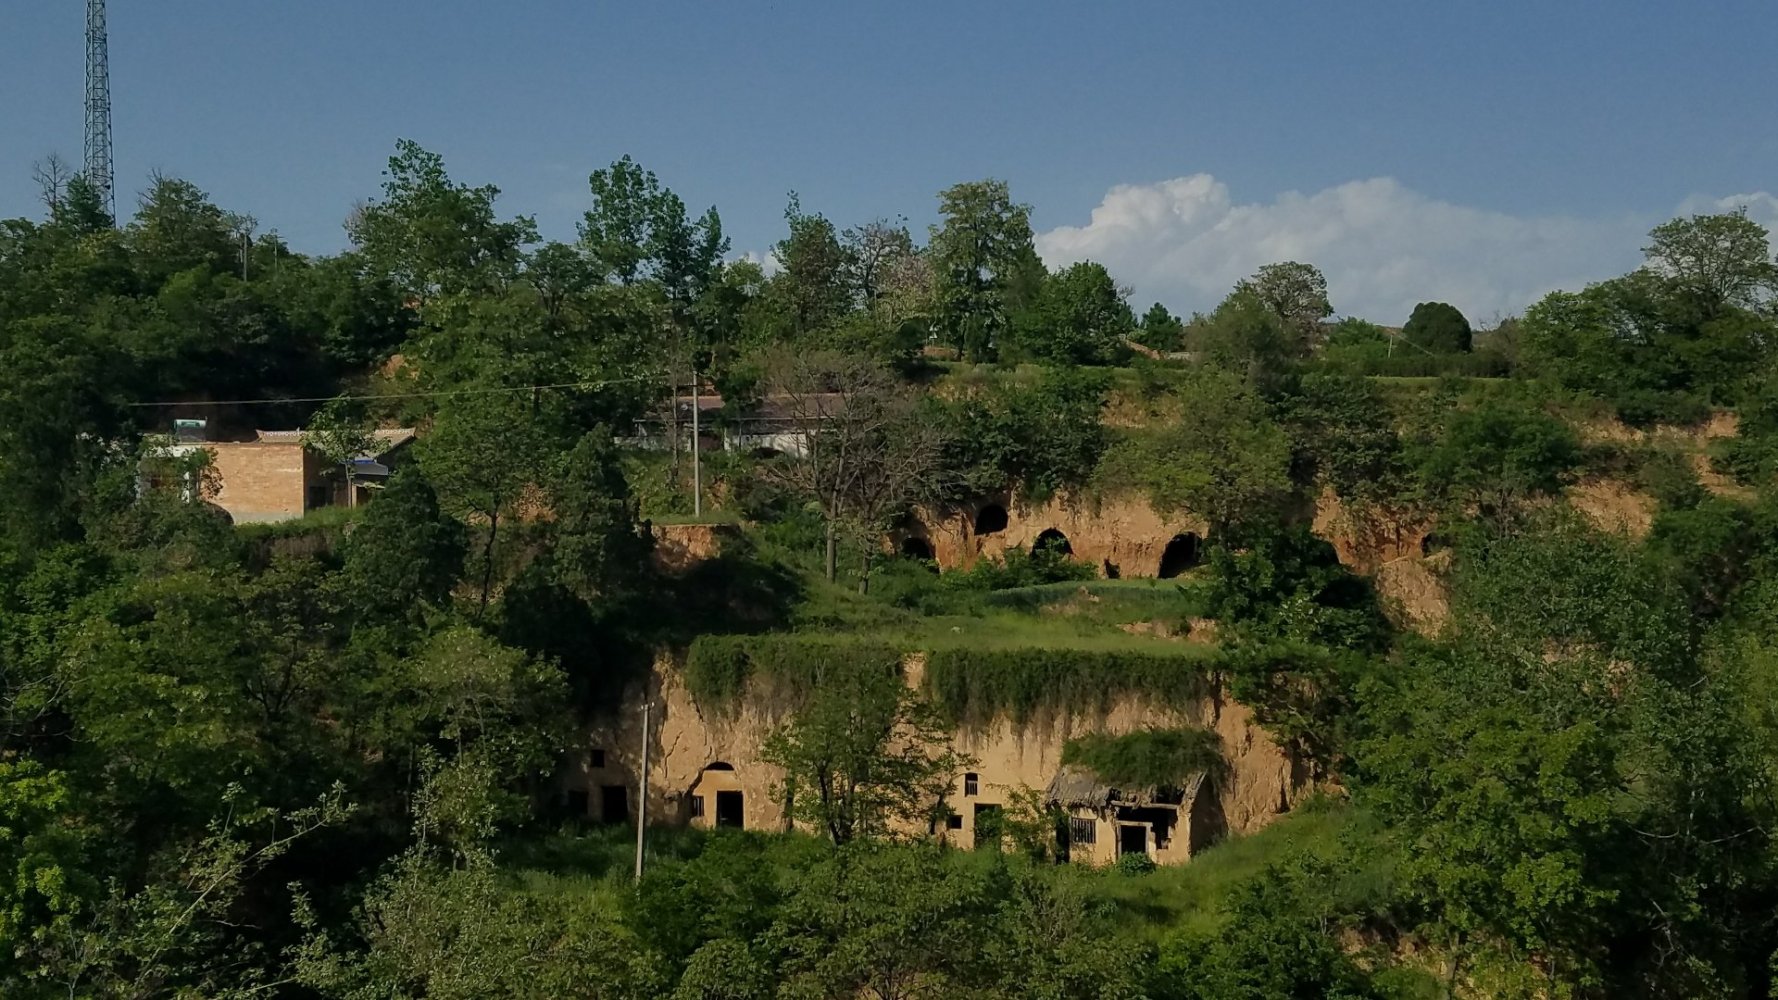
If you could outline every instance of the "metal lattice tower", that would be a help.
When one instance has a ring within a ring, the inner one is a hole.
[[[88,182],[96,187],[108,211],[115,219],[115,204],[112,153],[112,135],[105,0],[87,0],[86,40],[87,54],[86,74],[84,174]]]

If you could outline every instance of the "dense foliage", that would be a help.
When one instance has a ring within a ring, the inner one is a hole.
[[[792,195],[771,273],[731,251],[716,209],[699,212],[628,156],[591,174],[575,240],[544,243],[535,219],[502,215],[495,186],[454,180],[437,154],[401,141],[377,196],[351,214],[347,252],[307,257],[179,178],[153,177],[130,219],[112,220],[84,180],[48,173],[42,217],[0,221],[0,989],[8,997],[1337,997],[1747,997],[1772,995],[1778,959],[1778,788],[1777,271],[1765,231],[1740,212],[1679,219],[1653,230],[1637,272],[1545,299],[1485,330],[1445,303],[1424,303],[1399,331],[1335,314],[1327,279],[1303,261],[1263,266],[1209,313],[1182,320],[1158,303],[1138,318],[1103,265],[1040,259],[1026,207],[997,179],[948,187],[924,243],[898,218],[837,225]],[[1276,825],[1325,835],[1233,838],[1169,873],[1137,854],[1109,873],[1058,866],[1054,805],[1016,789],[972,856],[931,842],[956,813],[957,728],[1070,724],[1066,759],[1118,784],[1163,785],[1221,772],[1219,739],[1196,727],[1095,735],[1092,721],[1133,699],[1200,721],[1233,698],[1264,727],[1295,773],[1331,793]],[[745,706],[771,722],[761,750],[799,834],[654,837],[642,880],[628,877],[633,831],[594,831],[564,786],[589,722],[631,705],[656,657],[680,657],[690,694],[714,726]],[[212,451],[174,446],[171,420],[193,415],[220,441],[301,430],[320,486],[354,485],[379,430],[418,429],[366,504],[275,525],[231,524]],[[1139,499],[1191,535],[1178,572],[1074,560],[1063,541],[992,542],[1014,515]],[[684,425],[692,379],[711,410],[693,466]]]

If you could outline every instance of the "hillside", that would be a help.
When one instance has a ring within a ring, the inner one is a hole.
[[[547,242],[417,144],[401,142],[380,195],[351,215],[352,251],[310,258],[239,224],[191,183],[158,176],[127,221],[78,178],[52,190],[44,217],[0,222],[0,912],[0,994],[10,997],[1149,997],[1756,997],[1775,988],[1778,589],[1778,278],[1767,234],[1742,213],[1681,218],[1650,233],[1646,266],[1480,330],[1446,303],[1426,303],[1402,329],[1340,319],[1312,264],[1268,264],[1205,315],[1136,314],[1104,266],[1045,267],[1004,181],[953,186],[927,239],[884,221],[845,230],[792,200],[773,273],[731,254],[715,209],[701,216],[628,157],[594,174],[576,242]]]

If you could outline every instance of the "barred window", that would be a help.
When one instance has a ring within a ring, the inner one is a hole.
[[[704,797],[695,795],[690,797],[690,815],[693,819],[704,817]]]
[[[964,796],[973,796],[979,794],[979,781],[978,774],[974,772],[967,772],[964,776]]]
[[[1095,844],[1096,832],[1096,822],[1093,818],[1072,817],[1070,821],[1069,832],[1071,843],[1076,844]]]

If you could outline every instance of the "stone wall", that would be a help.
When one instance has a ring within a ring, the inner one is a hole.
[[[723,711],[707,711],[695,703],[675,663],[662,657],[646,680],[628,689],[619,710],[587,728],[583,749],[572,758],[565,784],[575,802],[583,795],[591,819],[604,819],[603,790],[625,787],[624,814],[632,817],[638,807],[635,790],[642,763],[642,706],[645,692],[650,702],[648,816],[651,825],[712,825],[717,821],[716,793],[739,792],[743,827],[783,832],[789,827],[780,799],[781,772],[761,760],[762,745],[771,731],[785,720],[768,708],[744,700]],[[1071,737],[1097,731],[1119,734],[1149,728],[1188,725],[1211,728],[1221,734],[1229,773],[1206,794],[1215,796],[1209,808],[1199,810],[1198,823],[1215,822],[1221,829],[1187,831],[1182,823],[1172,849],[1159,856],[1162,861],[1184,860],[1186,842],[1208,842],[1227,832],[1244,833],[1259,829],[1290,807],[1306,789],[1306,777],[1254,722],[1247,708],[1219,696],[1190,704],[1166,706],[1135,700],[1118,701],[1106,714],[1070,714],[1017,726],[1004,720],[986,728],[957,731],[954,746],[975,759],[976,793],[966,794],[963,773],[958,775],[948,802],[962,816],[963,826],[945,834],[961,846],[973,845],[975,806],[1008,805],[1021,789],[1045,790],[1059,768],[1063,745]],[[920,684],[924,661],[916,654],[905,664],[909,684]],[[694,817],[693,795],[705,798],[700,815]]]

